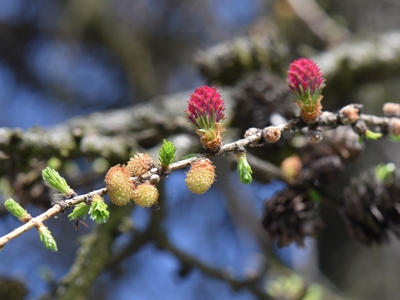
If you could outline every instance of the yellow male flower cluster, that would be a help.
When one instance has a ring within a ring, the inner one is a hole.
[[[130,177],[138,177],[144,174],[154,167],[154,160],[147,154],[139,153],[128,161],[127,166],[122,166],[118,165],[110,168],[106,175],[105,180],[108,195],[112,203],[120,206],[128,204],[132,200],[138,205],[142,207],[149,207],[158,203],[159,194],[157,188],[149,182],[142,183],[137,186],[131,181]]]

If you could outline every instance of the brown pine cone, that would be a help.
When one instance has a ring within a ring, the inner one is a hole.
[[[263,128],[273,124],[270,116],[282,116],[282,120],[294,117],[298,111],[286,83],[281,79],[267,72],[257,72],[248,75],[242,80],[237,83],[235,87],[235,91],[233,96],[236,103],[234,110],[235,114],[232,121],[232,126],[239,128],[243,133],[250,127]]]
[[[352,179],[350,185],[344,190],[342,198],[342,205],[339,211],[344,221],[347,230],[352,237],[366,244],[370,245],[376,243],[380,244],[388,241],[388,234],[390,230],[400,238],[400,172],[397,167],[393,172],[389,174],[383,179],[377,177],[375,169],[365,172],[358,177]]]
[[[315,237],[319,231],[324,226],[319,216],[319,211],[317,206],[310,198],[306,190],[295,189],[288,186],[286,189],[278,193],[271,199],[267,202],[265,212],[263,219],[263,225],[272,240],[276,238],[278,247],[286,246],[293,242],[294,242],[299,246],[304,246],[304,238],[307,236],[311,236]]]

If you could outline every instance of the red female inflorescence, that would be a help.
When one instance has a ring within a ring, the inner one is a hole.
[[[288,82],[290,88],[296,96],[299,101],[305,102],[312,101],[316,101],[320,97],[322,90],[325,85],[325,80],[322,73],[316,63],[309,59],[301,58],[291,63],[288,73]]]
[[[219,122],[225,118],[224,111],[225,109],[225,105],[218,92],[215,87],[202,86],[196,89],[194,93],[190,95],[190,99],[188,102],[188,107],[187,111],[189,120],[196,128],[201,129],[209,129],[215,126],[213,125]]]
[[[321,112],[322,108],[321,102],[322,98],[322,90],[325,85],[325,80],[322,73],[317,65],[312,60],[304,58],[301,58],[291,63],[288,73],[288,77],[287,81],[290,87],[296,98],[296,104],[300,107],[303,120],[308,123],[314,122]]]
[[[216,151],[222,145],[222,138],[221,134],[224,132],[224,128],[221,122],[225,117],[224,113],[225,105],[218,92],[215,87],[202,86],[196,89],[194,93],[190,95],[190,98],[188,102],[188,108],[186,111],[189,121],[197,128],[196,133],[201,136],[201,142],[205,148],[211,151]]]

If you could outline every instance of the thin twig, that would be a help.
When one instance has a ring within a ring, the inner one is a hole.
[[[185,168],[195,161],[202,157],[220,155],[225,153],[237,151],[240,147],[246,147],[252,144],[260,142],[262,138],[263,129],[254,129],[253,134],[243,139],[238,140],[234,142],[223,145],[216,153],[206,153],[187,159],[176,162],[170,165],[167,171],[155,167],[145,174],[141,176],[141,180],[148,180],[152,174],[158,174],[164,177],[171,172],[177,170]],[[106,188],[104,188],[67,200],[61,201],[52,208],[9,233],[0,238],[0,250],[11,240],[17,237],[23,233],[37,226],[37,224],[62,213],[68,208],[70,208],[81,202],[82,202],[96,194],[102,195],[106,193]],[[333,129],[339,126],[343,126],[340,119],[339,113],[323,112],[311,126],[321,126],[327,129]],[[396,119],[400,120],[399,118],[393,118],[381,117],[365,114],[359,114],[359,120],[364,120],[367,125],[380,127],[383,132],[388,127],[391,120]],[[281,132],[288,132],[297,131],[310,125],[304,122],[300,117],[296,117],[280,125],[276,126]],[[132,181],[138,181],[138,178],[132,177]]]
[[[71,199],[61,201],[45,212],[38,216],[31,219],[31,220],[5,235],[0,238],[0,250],[10,241],[15,238],[29,230],[35,227],[42,222],[48,219],[59,215],[65,211],[68,208],[75,206],[75,205],[84,201],[89,198],[93,197],[96,194],[102,195],[106,192],[106,188],[101,188],[103,189],[96,190],[83,195],[77,196]]]

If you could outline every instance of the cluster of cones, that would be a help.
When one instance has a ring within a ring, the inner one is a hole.
[[[308,144],[303,147],[300,152],[300,156],[294,156],[289,158],[281,164],[283,173],[290,174],[291,178],[287,178],[287,182],[293,182],[283,190],[268,200],[264,211],[263,224],[271,239],[276,240],[279,247],[288,245],[293,242],[300,246],[304,246],[304,238],[307,236],[315,237],[323,227],[323,223],[320,217],[319,210],[319,202],[313,191],[312,187],[318,187],[333,181],[337,178],[349,162],[355,159],[362,152],[362,147],[358,142],[358,135],[353,132],[351,128],[347,127],[340,127],[336,129],[326,132],[325,137],[317,146]],[[293,170],[289,169],[293,166]]]
[[[339,211],[345,223],[347,230],[352,237],[368,245],[376,243],[379,244],[388,241],[390,231],[400,238],[400,170],[391,164],[387,164],[363,173],[359,176],[352,179],[349,186],[344,190],[342,204]],[[383,176],[379,175],[379,169],[385,168],[388,166],[392,169]]]

